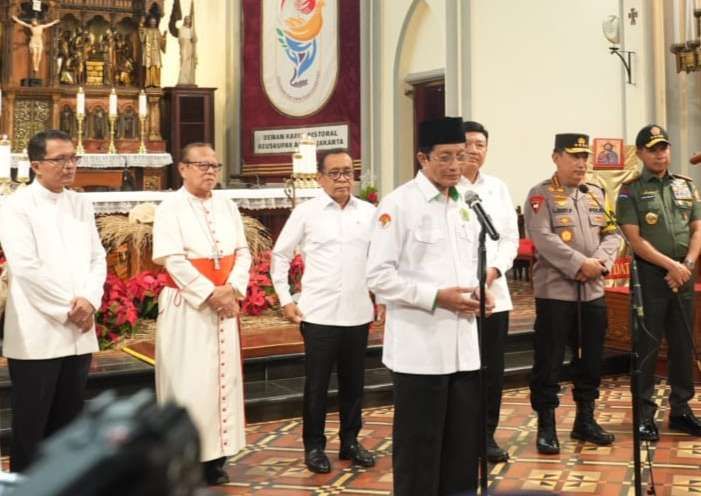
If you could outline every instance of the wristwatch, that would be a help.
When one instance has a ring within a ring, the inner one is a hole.
[[[683,265],[691,271],[693,271],[695,268],[696,262],[688,259],[684,259],[683,264]]]

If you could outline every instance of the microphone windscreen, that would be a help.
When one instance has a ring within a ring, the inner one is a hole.
[[[585,184],[581,184],[578,186],[578,190],[583,193],[585,194],[589,192],[589,187]]]
[[[692,156],[689,161],[691,165],[697,165],[701,163],[701,152],[699,152]]]
[[[464,195],[464,200],[467,205],[470,206],[475,202],[480,201],[480,199],[477,193],[473,191],[466,191]]]

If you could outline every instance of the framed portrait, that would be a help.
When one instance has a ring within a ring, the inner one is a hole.
[[[624,167],[624,157],[623,150],[624,140],[616,138],[595,138],[593,141],[593,167],[595,170],[610,169],[620,169]]]

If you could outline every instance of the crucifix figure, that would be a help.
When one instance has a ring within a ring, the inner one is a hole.
[[[58,19],[45,24],[39,24],[36,18],[32,19],[31,24],[28,24],[17,17],[13,15],[12,19],[19,24],[27,28],[31,31],[31,35],[29,43],[29,47],[32,63],[33,77],[39,74],[39,69],[44,47],[43,36],[44,29],[48,28],[60,22]]]
[[[630,24],[632,25],[636,25],[636,20],[639,14],[637,10],[635,8],[631,8],[628,14],[628,18],[630,19]]]

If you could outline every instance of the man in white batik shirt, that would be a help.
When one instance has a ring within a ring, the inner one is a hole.
[[[271,276],[285,316],[292,322],[299,323],[305,346],[305,380],[303,422],[303,438],[306,464],[309,470],[318,473],[328,473],[332,467],[324,451],[326,444],[324,432],[328,389],[332,366],[337,366],[339,388],[338,393],[341,424],[339,435],[341,443],[339,459],[350,459],[353,464],[369,467],[375,464],[374,456],[358,442],[357,437],[362,425],[361,418],[365,368],[364,363],[370,323],[373,319],[373,308],[365,276],[366,262],[375,207],[351,195],[353,179],[353,162],[346,150],[330,150],[320,154],[318,161],[318,180],[322,190],[318,196],[299,205],[291,214],[276,242],[273,252]],[[305,261],[300,300],[295,304],[290,294],[288,279],[289,266],[298,247]],[[382,318],[383,310],[377,313]]]
[[[211,485],[229,482],[224,467],[227,458],[245,446],[243,386],[238,324],[239,302],[246,294],[251,259],[240,214],[232,201],[213,190],[222,169],[210,144],[194,143],[185,147],[178,167],[183,179],[183,187],[169,196],[156,210],[153,234],[153,261],[164,265],[171,279],[160,295],[156,340],[156,391],[159,402],[174,401],[187,409],[199,431],[201,443],[201,458],[206,481]]]
[[[500,236],[496,242],[487,237],[488,259],[493,262],[487,269],[486,285],[490,290],[494,299],[495,308],[491,316],[485,320],[483,336],[485,352],[487,391],[487,460],[493,463],[505,462],[509,459],[508,452],[497,445],[494,435],[498,424],[503,386],[505,340],[508,333],[509,323],[509,313],[513,306],[508,287],[506,273],[510,269],[517,254],[519,239],[517,216],[506,184],[498,178],[484,173],[482,169],[487,153],[489,134],[482,124],[472,121],[467,121],[462,125],[465,133],[466,161],[461,164],[462,174],[457,188],[462,196],[467,190],[477,193],[486,212],[491,218],[496,229]]]
[[[479,352],[475,314],[479,309],[477,269],[477,249],[479,225],[456,189],[465,152],[462,118],[446,118],[421,123],[419,131],[419,151],[417,157],[422,167],[414,179],[396,189],[382,201],[378,209],[367,265],[368,286],[387,306],[383,353],[383,363],[393,372],[394,392],[393,460],[394,494],[398,496],[434,496],[446,494],[466,494],[476,491],[480,433]],[[488,295],[485,307],[489,313],[493,306]]]
[[[105,254],[96,226],[92,204],[75,192],[65,189],[73,183],[80,160],[69,135],[57,130],[48,130],[32,137],[26,149],[35,175],[33,183],[5,199],[0,212],[0,239],[9,269],[9,295],[7,300],[4,330],[3,354],[7,359],[12,388],[12,437],[10,467],[13,472],[23,472],[34,460],[41,441],[70,423],[79,413],[82,408],[92,353],[98,351],[98,342],[95,330],[95,311],[100,308],[106,274]]]

